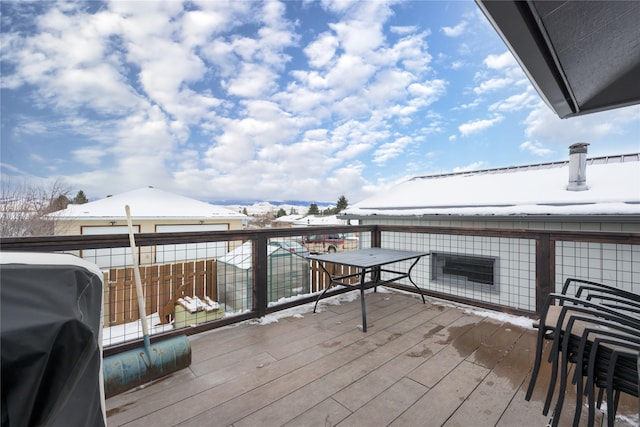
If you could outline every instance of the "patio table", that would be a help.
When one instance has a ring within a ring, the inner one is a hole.
[[[360,290],[363,332],[367,331],[365,300],[365,290],[383,285],[407,278],[418,291],[424,303],[426,303],[424,296],[411,277],[411,272],[421,258],[430,254],[426,252],[421,252],[379,248],[371,248],[358,250],[308,256],[308,259],[318,261],[319,267],[330,277],[330,283],[317,298],[314,308],[315,313],[319,301],[333,285],[338,285],[356,290]],[[327,263],[359,268],[357,273],[343,274],[331,273],[326,267]],[[399,266],[392,269],[385,267],[403,261],[411,261],[409,268],[405,270]],[[359,279],[354,284],[353,278]]]

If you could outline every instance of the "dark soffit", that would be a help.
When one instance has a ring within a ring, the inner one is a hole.
[[[475,0],[478,5],[518,61],[541,96],[560,118],[564,118],[632,105],[640,103],[640,1],[524,1],[502,0]]]

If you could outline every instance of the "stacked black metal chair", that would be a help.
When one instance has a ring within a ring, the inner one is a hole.
[[[621,392],[638,397],[638,358],[640,354],[640,295],[595,282],[571,278],[566,280],[561,293],[550,294],[546,299],[537,328],[538,332],[534,365],[525,399],[531,400],[541,365],[545,341],[552,340],[548,361],[551,365],[551,374],[542,414],[547,415],[551,405],[558,378],[560,382],[552,422],[552,426],[557,426],[561,415],[568,380],[569,364],[573,364],[575,368],[572,382],[576,385],[576,403],[574,425],[579,425],[583,399],[583,394],[587,394],[589,410],[588,424],[593,426],[595,409],[601,406],[603,394],[606,390],[608,423],[613,425]],[[594,396],[596,387],[599,391],[597,402]]]

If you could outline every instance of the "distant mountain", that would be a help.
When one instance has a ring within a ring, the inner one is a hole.
[[[306,214],[311,203],[316,203],[320,211],[336,204],[321,202],[290,201],[219,201],[210,203],[220,206],[223,206],[229,209],[238,212],[242,212],[245,207],[249,215],[265,214],[271,212],[276,212],[282,208],[288,214],[293,210],[299,214],[304,215]]]
[[[336,204],[331,202],[311,201],[288,200],[280,201],[247,200],[239,200],[225,200],[209,201],[209,203],[217,205],[226,206],[249,206],[262,203],[267,203],[271,205],[278,206],[284,205],[299,206],[304,206],[308,208],[312,202],[318,205],[318,207],[324,207],[333,206]]]

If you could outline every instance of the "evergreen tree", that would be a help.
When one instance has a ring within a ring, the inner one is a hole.
[[[336,206],[335,211],[336,209],[336,213],[338,213],[344,210],[348,207],[348,201],[343,194],[338,200]]]
[[[311,203],[309,208],[308,213],[310,215],[319,215],[320,212],[318,207],[316,203]]]
[[[88,203],[88,200],[83,190],[80,190],[74,198],[73,200],[73,204],[83,204]]]
[[[277,213],[276,216],[276,218],[281,218],[279,217],[285,216],[287,215],[285,210],[282,208],[280,208]]]

